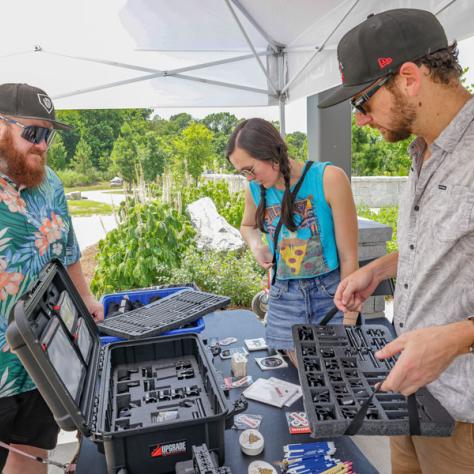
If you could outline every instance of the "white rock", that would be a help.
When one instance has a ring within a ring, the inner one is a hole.
[[[81,200],[82,198],[81,192],[79,191],[74,191],[66,194],[66,199],[69,200]]]
[[[198,248],[205,249],[209,249],[222,251],[227,250],[237,250],[242,248],[246,245],[241,236],[239,231],[232,226],[219,214],[213,201],[210,198],[206,197],[189,204],[186,209],[190,216],[190,219],[197,232],[197,242]]]

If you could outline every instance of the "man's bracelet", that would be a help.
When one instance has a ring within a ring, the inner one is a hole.
[[[470,345],[469,349],[469,353],[474,354],[474,342]],[[474,317],[472,317],[467,319],[471,320],[470,321],[474,324]]]

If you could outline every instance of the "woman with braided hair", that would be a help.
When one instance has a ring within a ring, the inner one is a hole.
[[[274,125],[262,119],[254,118],[242,122],[236,127],[229,140],[226,153],[229,161],[249,182],[245,198],[245,208],[240,231],[259,264],[265,269],[272,268],[273,278],[270,292],[266,333],[267,344],[274,349],[286,351],[296,366],[291,328],[293,324],[318,323],[333,306],[333,297],[340,280],[357,269],[358,263],[357,243],[358,239],[357,217],[349,181],[343,170],[325,162],[308,162],[304,164],[289,158],[287,146]],[[332,319],[333,323],[355,324],[356,313],[339,314]],[[266,244],[262,239],[262,233],[266,238]]]

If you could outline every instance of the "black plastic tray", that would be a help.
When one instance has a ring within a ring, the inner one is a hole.
[[[385,362],[375,359],[374,353],[393,339],[391,332],[386,326],[366,324],[361,326],[347,327],[340,325],[319,326],[311,325],[293,325],[293,333],[298,361],[299,376],[303,391],[304,404],[312,432],[313,437],[321,437],[343,435],[345,431],[363,403],[373,394],[375,384],[384,380],[395,362],[393,358]],[[407,401],[403,394],[379,392],[373,398],[358,434],[371,435],[409,435],[409,423]],[[450,436],[454,427],[454,420],[425,387],[416,392],[416,398],[421,434],[425,436]]]
[[[129,339],[136,339],[155,336],[190,323],[204,315],[227,306],[230,302],[230,298],[199,291],[185,289],[143,307],[130,311],[119,316],[110,317],[99,324],[99,331],[108,335]]]

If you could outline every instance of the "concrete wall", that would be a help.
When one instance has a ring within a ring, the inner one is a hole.
[[[398,206],[398,200],[401,192],[407,181],[407,177],[398,177],[372,176],[370,177],[352,177],[351,185],[356,205],[361,205],[374,208],[389,206]]]
[[[366,260],[376,258],[386,254],[386,242],[390,240],[392,236],[392,228],[386,225],[363,218],[358,218],[359,236],[358,244],[359,260]],[[381,295],[368,298],[369,299],[363,304],[362,313],[366,318],[373,318],[385,316],[385,297]]]
[[[374,177],[352,177],[351,184],[356,205],[374,208],[389,206],[398,206],[398,198],[407,180],[407,177],[394,177],[376,176]],[[216,174],[204,174],[204,178],[210,180],[215,180],[224,179],[228,181],[230,189],[233,192],[244,189],[245,178],[238,175]]]

